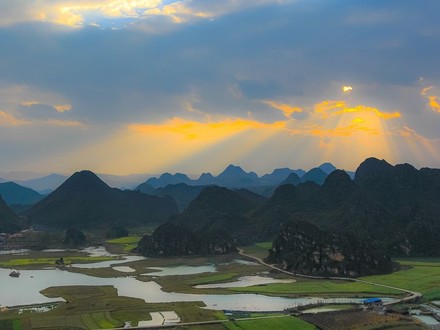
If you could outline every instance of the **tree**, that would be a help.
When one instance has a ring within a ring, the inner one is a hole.
[[[126,237],[129,235],[129,231],[124,227],[116,225],[117,226],[113,226],[106,234],[106,237],[109,238],[115,238]]]
[[[64,244],[71,245],[81,245],[85,243],[86,239],[86,238],[85,234],[81,231],[77,229],[71,228],[69,228],[66,232],[64,242]]]

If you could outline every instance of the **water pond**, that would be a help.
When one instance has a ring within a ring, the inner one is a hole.
[[[212,264],[208,264],[210,265],[194,266],[183,265],[171,267],[148,267],[147,270],[157,270],[155,271],[143,274],[141,275],[156,276],[161,276],[184,275],[188,275],[204,273],[209,272],[216,272],[216,266]]]
[[[293,279],[283,279],[285,280],[270,278],[272,277],[256,276],[244,276],[237,279],[237,281],[232,282],[218,283],[210,284],[196,285],[195,288],[222,288],[241,287],[245,287],[257,285],[261,285],[277,283],[291,283],[297,281]]]
[[[272,297],[256,294],[207,295],[199,294],[165,293],[155,281],[145,282],[139,281],[132,277],[101,278],[70,272],[56,268],[43,270],[23,270],[18,278],[9,277],[10,270],[0,268],[0,306],[11,306],[35,304],[51,302],[62,301],[60,298],[56,299],[43,296],[40,291],[48,287],[55,286],[90,285],[97,286],[110,285],[116,288],[120,296],[139,298],[151,303],[191,301],[203,301],[209,309],[225,310],[259,311],[279,311],[299,305],[322,303],[360,303],[362,299],[351,299],[347,298],[335,299],[324,299],[316,297],[290,298]]]
[[[105,268],[124,263],[126,263],[145,259],[145,257],[139,256],[123,256],[123,258],[121,259],[117,259],[106,261],[102,261],[94,263],[84,263],[72,264],[72,267],[81,268],[88,268],[86,269],[95,268]]]

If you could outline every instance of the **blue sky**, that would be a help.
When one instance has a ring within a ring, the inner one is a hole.
[[[440,51],[439,2],[434,0],[408,1],[262,0],[258,1],[238,0],[211,1],[203,0],[161,1],[82,0],[0,1],[0,172],[23,170],[70,173],[82,169],[115,174],[175,172],[199,173],[207,171],[218,173],[230,162],[263,174],[277,167],[310,168],[328,160],[341,168],[352,170],[368,156],[383,158],[392,163],[408,162],[418,167],[440,167],[440,66],[437,58]]]

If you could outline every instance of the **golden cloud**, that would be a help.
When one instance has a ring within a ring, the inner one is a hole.
[[[350,108],[351,107],[347,107],[341,110],[333,113],[337,115],[345,113],[369,112],[371,112],[375,114],[380,118],[385,119],[389,119],[398,118],[402,115],[398,112],[389,113],[380,111],[379,109],[362,105],[358,105],[358,106]]]
[[[429,104],[429,105],[433,111],[440,112],[440,104],[438,100],[439,98],[436,96],[428,96]]]
[[[292,105],[278,103],[274,101],[270,100],[264,100],[260,102],[267,105],[268,105],[276,109],[281,110],[286,118],[291,118],[291,115],[294,113],[298,113],[303,112],[303,109],[299,107],[291,106]]]
[[[376,114],[379,118],[386,119],[392,119],[401,117],[400,112],[396,112],[390,113],[381,111],[376,108],[363,105],[359,105],[352,107],[348,106],[345,101],[335,100],[326,100],[315,105],[314,107],[315,113],[319,114],[323,118],[327,118],[333,116],[337,116],[341,115],[345,113],[353,113],[368,112]]]
[[[321,114],[322,117],[325,118],[329,116],[328,112],[329,112],[335,109],[339,109],[344,108],[346,107],[346,103],[345,101],[335,100],[326,100],[321,102],[314,105],[315,114],[316,113]]]
[[[133,124],[129,126],[130,129],[139,133],[148,134],[171,133],[181,135],[190,140],[199,139],[209,139],[215,136],[223,136],[248,130],[267,129],[272,129],[279,130],[285,128],[285,122],[277,122],[269,124],[251,120],[236,118],[238,119],[226,119],[221,121],[209,122],[204,123],[204,122],[191,121],[180,118],[173,118],[161,124],[156,125],[150,124]]]

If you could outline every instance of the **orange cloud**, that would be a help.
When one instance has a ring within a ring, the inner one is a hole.
[[[436,96],[428,96],[429,104],[432,110],[437,111],[435,112],[440,112],[440,104],[438,100],[439,98]]]
[[[291,106],[287,104],[283,104],[275,102],[275,101],[268,100],[264,100],[260,102],[267,105],[268,105],[276,109],[281,110],[286,118],[291,118],[291,115],[294,113],[298,113],[303,112],[303,109],[299,107]]]
[[[363,105],[358,105],[354,107],[348,106],[345,101],[335,100],[326,100],[315,105],[314,107],[315,113],[320,114],[323,118],[327,118],[331,116],[336,116],[341,115],[345,113],[370,112],[375,113],[379,118],[386,119],[390,119],[402,117],[399,112],[395,112],[391,113],[383,112],[376,108]]]
[[[204,123],[202,122],[191,121],[180,118],[173,118],[162,124],[157,125],[149,124],[133,124],[129,126],[130,129],[144,134],[171,133],[182,135],[188,140],[200,139],[209,140],[216,137],[228,135],[248,130],[265,129],[284,129],[286,123],[282,122],[278,122],[270,124],[260,122],[252,120],[242,119],[226,119],[221,121]]]
[[[314,105],[314,109],[316,113],[321,114],[323,118],[329,117],[328,112],[329,112],[335,109],[340,109],[346,107],[346,103],[345,101],[331,100],[327,100]]]
[[[350,108],[351,107],[347,107],[339,111],[333,113],[337,115],[344,113],[368,112],[372,112],[376,114],[379,118],[388,119],[398,118],[402,115],[398,112],[389,113],[380,111],[379,109],[362,105],[358,105],[358,106]]]

